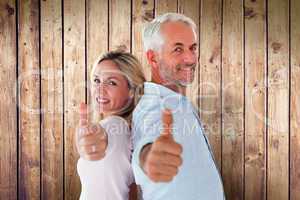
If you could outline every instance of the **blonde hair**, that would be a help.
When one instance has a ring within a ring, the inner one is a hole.
[[[143,84],[145,81],[145,77],[142,68],[142,66],[138,59],[133,55],[129,53],[119,50],[116,51],[111,51],[106,53],[97,59],[93,66],[90,76],[90,80],[93,81],[93,75],[97,65],[106,60],[114,62],[125,77],[128,83],[128,87],[133,97],[132,101],[123,109],[119,113],[115,113],[127,120],[130,125],[132,115],[132,111],[133,111],[140,98],[143,94]],[[94,120],[100,120],[104,117],[98,114],[97,114],[94,116]]]

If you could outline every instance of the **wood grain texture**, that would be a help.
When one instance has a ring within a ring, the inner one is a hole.
[[[291,31],[290,35],[291,47],[291,78],[290,117],[290,126],[291,130],[290,137],[290,170],[290,200],[296,200],[300,199],[300,138],[300,104],[299,106],[300,98],[300,53],[299,55],[300,49],[300,25],[299,21],[300,17],[300,1],[296,0],[291,0]]]
[[[239,200],[243,199],[243,180],[244,176],[243,172],[244,162],[243,152],[244,126],[244,80],[243,57],[243,8],[242,1],[238,0],[225,0],[223,3],[223,34],[222,67],[222,135],[222,171],[226,197],[231,200]]]
[[[37,0],[30,0],[28,1],[19,1],[19,32],[18,36],[19,42],[19,66],[18,70],[19,78],[19,114],[20,120],[19,141],[19,199],[40,199],[40,119],[40,86],[39,39],[39,4]]]
[[[113,50],[120,49],[129,52],[131,51],[131,0],[121,0],[123,1],[115,0],[108,0],[110,1],[109,6],[109,50]]]
[[[144,73],[147,81],[151,81],[151,69],[149,65],[148,64],[145,53],[143,49],[142,33],[143,29],[145,26],[145,24],[153,20],[154,16],[155,9],[154,6],[154,0],[146,0],[142,1],[138,0],[133,0],[132,4],[133,8],[132,15],[132,37],[132,52],[139,60],[142,64]]]
[[[177,12],[178,9],[177,0],[155,0],[155,16],[158,16],[163,14],[167,12]]]
[[[63,199],[63,137],[63,104],[62,61],[62,15],[61,0],[54,0],[52,1],[41,1],[41,71],[41,98],[42,120],[41,118],[42,126],[41,134],[42,142],[41,148],[42,156],[42,163],[41,167],[42,173],[42,181],[41,186],[42,192],[41,199]]]
[[[210,143],[219,169],[221,170],[222,157],[221,159],[222,152],[221,135],[221,38],[221,22],[222,18],[221,14],[222,4],[222,0],[202,0],[201,5],[200,50],[200,84],[200,114],[202,122]]]
[[[277,200],[288,199],[288,195],[289,160],[289,99],[289,25],[289,8],[288,1],[270,0],[268,2],[268,152],[267,195],[268,199]]]
[[[266,86],[266,74],[267,70],[266,61],[266,27],[265,25],[266,21],[264,11],[265,13],[265,0],[255,1],[247,0],[245,3],[244,15],[245,19],[245,94],[245,200],[261,199],[260,200],[266,199],[266,136]]]
[[[64,114],[64,126],[65,166],[65,199],[78,199],[81,189],[80,181],[77,172],[77,161],[79,157],[74,144],[74,139],[75,129],[78,124],[79,117],[78,109],[79,103],[85,101],[85,93],[86,89],[85,76],[86,71],[85,68],[85,1],[83,0],[76,1],[76,5],[72,0],[65,0],[64,3],[64,76],[64,102],[65,107]]]
[[[16,66],[17,62],[16,47],[16,12],[15,1],[10,0],[0,2],[0,46],[2,50],[0,54],[0,97],[1,95],[0,104],[0,169],[0,199],[9,199],[13,200],[17,199],[16,189],[17,191],[17,134],[17,117],[16,80]]]
[[[108,14],[108,1],[91,0],[86,2],[87,4],[87,11],[86,15],[87,17],[86,21],[87,27],[87,50],[86,48],[87,54],[87,72],[88,96],[88,104],[91,104],[90,97],[91,93],[90,92],[90,74],[93,66],[97,58],[103,54],[108,51]]]
[[[178,2],[178,12],[187,16],[191,18],[195,23],[197,27],[197,41],[199,45],[199,37],[200,17],[200,0],[195,0],[185,1],[181,0],[179,1]],[[200,85],[199,84],[199,66],[198,64],[195,71],[195,75],[193,83],[187,87],[186,96],[190,99],[193,104],[198,110],[199,112],[199,89]],[[198,53],[198,59],[199,57],[199,50]]]
[[[87,82],[95,59],[106,51],[121,48],[131,52],[142,61],[148,81],[151,76],[142,48],[141,29],[155,16],[168,12],[176,12],[183,13],[192,18],[198,26],[200,60],[195,82],[188,91],[188,96],[198,108],[218,165],[222,171],[227,199],[234,200],[270,199],[275,200],[298,200],[300,196],[300,130],[300,53],[300,2],[296,0],[186,0],[80,0],[75,2],[70,0],[25,0],[21,1],[1,0],[0,5],[0,149],[0,199],[78,199],[81,188],[76,168],[78,155],[74,147],[73,138],[78,121],[77,107],[79,102],[84,101],[90,102]]]

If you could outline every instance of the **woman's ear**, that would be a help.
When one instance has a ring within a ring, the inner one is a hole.
[[[129,92],[129,96],[128,94],[129,98],[130,99],[134,98],[135,90],[134,89],[130,89]]]
[[[157,54],[156,52],[152,50],[148,50],[146,53],[147,60],[151,67],[157,68],[158,64],[157,63]]]

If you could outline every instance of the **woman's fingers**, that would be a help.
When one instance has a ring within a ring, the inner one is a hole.
[[[88,108],[86,104],[82,102],[81,102],[79,106],[79,126],[87,126],[88,124]]]

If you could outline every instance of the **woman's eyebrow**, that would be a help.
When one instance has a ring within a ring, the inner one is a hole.
[[[119,77],[111,76],[106,79],[113,79],[120,80],[120,78]]]
[[[109,79],[113,79],[120,80],[120,78],[115,76],[109,76],[104,78]],[[99,76],[94,74],[93,76],[96,78],[99,78]]]

